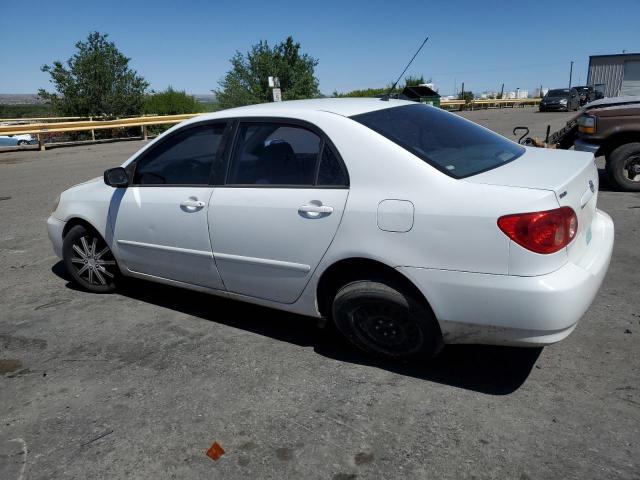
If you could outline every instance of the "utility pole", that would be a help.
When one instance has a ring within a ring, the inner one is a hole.
[[[569,85],[569,89],[571,88],[572,78],[572,73],[574,61],[571,61],[570,64],[570,68]]]

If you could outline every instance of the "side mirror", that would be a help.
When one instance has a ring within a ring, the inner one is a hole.
[[[117,188],[126,188],[129,184],[129,179],[127,173],[123,167],[114,167],[116,168],[107,169],[104,173],[104,181],[106,185]]]

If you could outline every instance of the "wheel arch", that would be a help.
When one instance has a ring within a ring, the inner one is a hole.
[[[630,143],[640,142],[640,131],[623,131],[610,136],[604,141],[600,153],[608,157],[613,151],[619,147],[624,145]]]
[[[74,227],[78,225],[84,226],[86,228],[100,235],[104,240],[104,236],[101,234],[100,230],[95,227],[92,223],[85,219],[81,217],[72,217],[67,220],[62,233],[62,238],[64,239],[70,230]]]
[[[323,317],[331,319],[331,302],[338,290],[343,286],[353,281],[366,279],[371,280],[387,280],[401,288],[425,305],[433,314],[433,310],[429,301],[426,297],[410,279],[396,269],[378,260],[362,257],[352,257],[338,260],[323,271],[316,286],[316,294],[318,310]],[[437,318],[433,315],[437,323]]]

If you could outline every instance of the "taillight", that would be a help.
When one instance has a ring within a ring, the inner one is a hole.
[[[569,207],[562,207],[557,209],[539,212],[515,214],[500,217],[497,222],[500,229],[511,239],[528,250],[542,254],[548,254],[556,252],[567,246],[575,236],[578,228],[578,221],[574,210]]]

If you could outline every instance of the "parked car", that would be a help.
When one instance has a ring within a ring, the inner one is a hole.
[[[6,136],[0,135],[0,146],[22,146],[30,144],[36,143],[37,141],[33,136],[28,134],[20,135]]]
[[[578,105],[582,106],[596,99],[595,98],[594,90],[592,86],[576,86],[575,88],[578,93],[580,101]]]
[[[202,115],[173,127],[117,167],[106,170],[104,175],[62,192],[47,223],[54,250],[77,285],[93,292],[113,292],[121,275],[197,290],[310,316],[329,318],[352,343],[368,353],[393,359],[431,356],[442,343],[477,343],[536,346],[558,342],[570,334],[595,297],[609,265],[615,231],[609,215],[597,209],[598,177],[592,154],[526,148],[454,114],[415,102],[377,99],[321,99],[256,105]]]
[[[620,188],[632,191],[640,191],[640,96],[633,97],[621,97],[598,100],[586,105],[583,113],[578,119],[578,137],[575,141],[574,148],[579,151],[590,152],[597,156],[606,156],[606,168],[609,178]]]
[[[575,88],[569,89],[557,89],[549,90],[546,95],[542,99],[539,108],[540,112],[547,111],[574,111],[578,109],[580,105],[580,96]]]

